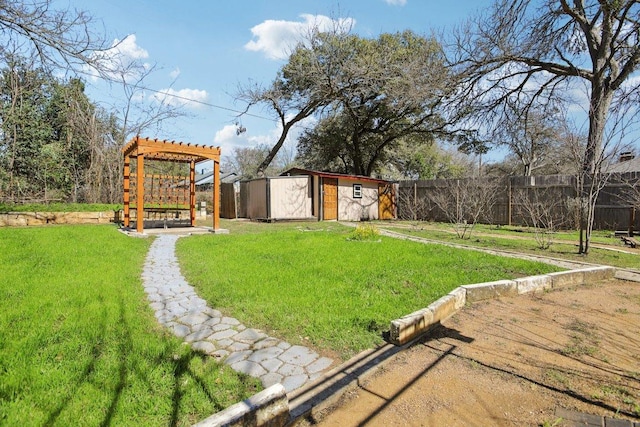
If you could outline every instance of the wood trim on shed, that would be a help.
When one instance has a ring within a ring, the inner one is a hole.
[[[345,174],[329,172],[316,171],[299,168],[292,168],[280,174],[281,176],[294,175],[304,175],[317,176],[323,178],[333,178],[345,180],[365,182],[379,183],[386,184],[391,181],[366,176]]]

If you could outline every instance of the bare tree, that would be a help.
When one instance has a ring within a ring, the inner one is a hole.
[[[529,108],[523,111],[512,101],[507,101],[503,114],[498,120],[492,133],[495,144],[505,146],[519,160],[522,176],[530,176],[536,171],[546,167],[553,158],[553,154],[558,150],[560,140],[559,136],[563,125],[560,111],[553,109],[533,109]]]
[[[222,163],[223,170],[236,172],[242,179],[252,179],[258,177],[256,171],[265,158],[269,153],[271,149],[266,145],[260,144],[254,147],[235,147],[230,155],[223,156]],[[280,151],[273,161],[263,172],[267,175],[272,175],[277,174],[285,170],[289,165],[290,158],[284,158],[283,151]]]
[[[578,131],[567,129],[563,136],[564,148],[568,151],[573,162],[572,168],[576,177],[576,186],[575,190],[577,197],[574,203],[577,210],[577,222],[580,233],[579,238],[580,253],[588,254],[590,246],[590,237],[593,230],[596,213],[596,206],[601,192],[616,175],[609,172],[609,168],[614,159],[622,152],[629,149],[637,140],[637,136],[629,135],[636,126],[638,110],[632,105],[619,105],[611,111],[608,125],[605,129],[602,148],[595,159],[595,166],[592,173],[585,173],[583,166],[585,147],[588,142]]]
[[[188,115],[183,104],[174,102],[170,96],[166,96],[161,93],[155,93],[155,96],[149,96],[149,91],[146,87],[145,82],[156,70],[156,66],[144,63],[140,60],[131,60],[117,59],[110,61],[108,77],[111,84],[120,88],[123,98],[115,101],[109,107],[112,129],[111,133],[107,134],[103,148],[105,152],[99,154],[107,163],[103,172],[106,193],[102,191],[111,204],[120,201],[122,193],[122,160],[121,149],[133,136],[148,133],[159,134],[165,121]]]
[[[618,170],[613,173],[614,177],[610,180],[616,184],[616,192],[615,197],[621,204],[629,209],[629,216],[628,233],[630,237],[638,234],[638,230],[635,225],[636,221],[640,218],[640,172],[637,171],[633,172],[630,171],[624,172],[625,167],[621,167],[621,170]],[[629,160],[625,161],[620,163],[625,163]]]
[[[495,179],[484,179],[480,180],[467,178],[468,179],[442,180],[444,185],[438,188],[429,195],[431,201],[440,209],[441,213],[452,225],[457,236],[462,239],[469,239],[476,224],[491,211],[497,200],[499,186],[500,181]]]
[[[452,64],[464,76],[465,82],[460,93],[468,102],[466,108],[479,113],[476,117],[491,120],[502,112],[507,100],[526,100],[525,108],[536,105],[549,105],[555,102],[565,103],[573,100],[566,97],[581,81],[587,90],[589,127],[585,146],[581,156],[581,183],[598,181],[605,154],[606,132],[613,112],[636,115],[640,81],[633,82],[632,78],[640,65],[640,3],[636,0],[543,0],[539,2],[524,0],[498,0],[486,14],[480,15],[459,31],[454,40],[456,54],[451,59]],[[581,192],[590,212],[594,210],[598,184],[581,188]],[[584,246],[581,238],[580,253],[587,253],[592,215],[584,219],[581,229],[587,233]]]
[[[4,55],[4,49],[11,44],[21,46],[25,55],[29,52],[35,50],[40,61],[42,67],[49,69],[74,69],[88,65],[100,70],[97,60],[102,52],[106,51],[109,47],[103,36],[94,30],[95,22],[93,18],[85,12],[73,9],[55,9],[53,0],[31,0],[27,1],[0,1],[0,55]]]
[[[286,141],[290,131],[293,127],[314,114],[322,107],[325,97],[330,91],[330,87],[323,83],[322,66],[330,67],[337,58],[310,55],[314,47],[320,47],[322,40],[320,28],[316,26],[310,30],[303,40],[293,50],[288,62],[283,66],[270,86],[266,87],[253,83],[238,87],[236,99],[246,104],[245,113],[255,105],[265,105],[274,112],[281,127],[281,133],[277,141],[257,169],[256,174],[263,177],[267,168]],[[348,32],[349,28],[336,22],[330,33],[335,35]]]
[[[564,215],[566,211],[565,200],[558,198],[556,193],[547,189],[533,188],[519,189],[513,193],[512,200],[514,207],[514,214],[519,216],[526,225],[534,230],[535,239],[540,249],[547,249],[552,245],[554,236],[557,230],[565,225],[566,221]]]
[[[631,206],[630,207],[629,236],[631,237],[635,234],[636,236],[639,230],[635,230],[635,226],[634,222],[640,215],[640,177],[636,177],[635,183],[629,183],[629,189],[626,193],[628,202]]]
[[[63,125],[67,146],[77,142],[83,145],[69,152],[78,154],[77,158],[66,158],[66,164],[75,168],[71,171],[73,183],[72,200],[80,199],[82,191],[90,201],[118,202],[121,198],[122,164],[120,149],[131,136],[151,131],[160,131],[163,121],[186,115],[184,107],[165,95],[156,93],[150,98],[143,82],[155,71],[155,67],[123,55],[119,46],[125,39],[107,43],[103,35],[95,31],[95,20],[85,12],[70,8],[62,9],[52,0],[0,1],[0,57],[8,63],[12,54],[36,59],[32,68],[45,70],[53,77],[53,71],[93,73],[113,86],[121,86],[124,100],[109,107],[110,112],[96,107],[88,101],[86,105],[68,105],[69,112]],[[44,154],[54,159],[57,152],[54,146],[49,146]],[[50,163],[47,171],[48,177],[56,170],[55,163]],[[15,187],[13,175],[9,174],[8,180],[11,187]],[[64,95],[65,100],[75,101],[73,97]],[[84,181],[86,188],[79,188]],[[75,100],[84,99],[78,95]]]
[[[412,186],[400,185],[398,192],[398,214],[399,218],[404,220],[421,221],[427,219],[429,214],[433,208],[429,202],[429,199],[421,194],[419,194],[417,182],[413,182]]]
[[[625,198],[632,208],[633,208],[640,212],[640,176],[636,175],[635,179],[629,178],[626,182],[628,186],[625,192]]]
[[[116,116],[102,108],[97,108],[95,114],[90,118],[87,135],[90,152],[90,166],[87,172],[87,186],[85,190],[85,199],[91,203],[120,203],[122,195],[122,172],[121,168],[122,160],[120,137],[120,127]]]
[[[99,76],[111,82],[125,82],[119,78],[131,72],[129,65],[139,68],[140,64],[124,64],[113,60],[120,42],[108,43],[100,28],[90,14],[73,8],[61,8],[52,0],[0,1],[0,57],[7,62],[11,54],[35,58],[34,69],[42,68],[50,73],[61,70],[65,73],[74,71],[86,73],[90,68]],[[146,117],[138,115],[135,124],[128,113],[133,102],[134,92],[140,88],[134,84],[133,88],[124,87],[127,100],[121,121],[122,128],[118,131],[115,127],[118,121],[113,116],[98,109],[92,112],[85,108],[84,115],[70,118],[74,123],[80,120],[85,124],[80,135],[78,128],[74,132],[74,137],[82,138],[89,146],[90,165],[86,171],[87,186],[84,190],[87,200],[117,202],[121,196],[121,156],[119,150],[127,136],[151,126],[162,118],[172,116],[165,107],[161,112],[150,112]],[[74,199],[78,197],[80,175],[84,173],[79,169],[74,171],[75,186],[73,194]],[[53,147],[47,147],[50,155]],[[142,76],[136,83],[142,83]]]
[[[187,115],[183,104],[172,102],[171,96],[160,93],[153,97],[148,97],[149,90],[145,87],[145,81],[157,70],[155,65],[150,66],[133,60],[124,67],[112,72],[114,80],[118,82],[124,95],[124,100],[121,104],[112,106],[118,110],[118,116],[121,122],[122,144],[133,136],[142,134],[152,129],[156,132],[161,130],[163,122]]]

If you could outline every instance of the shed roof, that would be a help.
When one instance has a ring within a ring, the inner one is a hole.
[[[281,176],[294,175],[306,175],[317,176],[325,178],[335,178],[347,180],[356,181],[379,183],[384,183],[382,184],[390,183],[390,181],[381,179],[374,178],[366,176],[345,174],[329,172],[317,171],[310,170],[299,168],[292,168],[280,174]]]
[[[213,177],[213,171],[209,171],[202,174],[196,174],[195,181],[195,185],[198,186],[208,184],[212,184],[214,180]],[[220,173],[220,183],[233,183],[240,180],[240,179],[235,172],[231,172],[227,173]]]

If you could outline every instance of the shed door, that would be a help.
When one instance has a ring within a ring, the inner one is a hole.
[[[394,219],[394,199],[393,184],[378,184],[378,193],[379,201],[378,205],[379,209],[379,219],[383,220],[390,219]]]
[[[337,195],[338,180],[335,178],[324,178],[322,186],[323,196],[323,220],[337,220],[338,214],[338,193]]]

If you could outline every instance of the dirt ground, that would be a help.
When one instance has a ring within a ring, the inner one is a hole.
[[[428,336],[392,360],[356,391],[344,397],[337,408],[320,416],[320,426],[561,426],[565,424],[554,414],[557,407],[587,413],[640,421],[640,283],[611,280],[591,285],[558,289],[541,294],[499,299],[470,305],[446,321]]]

